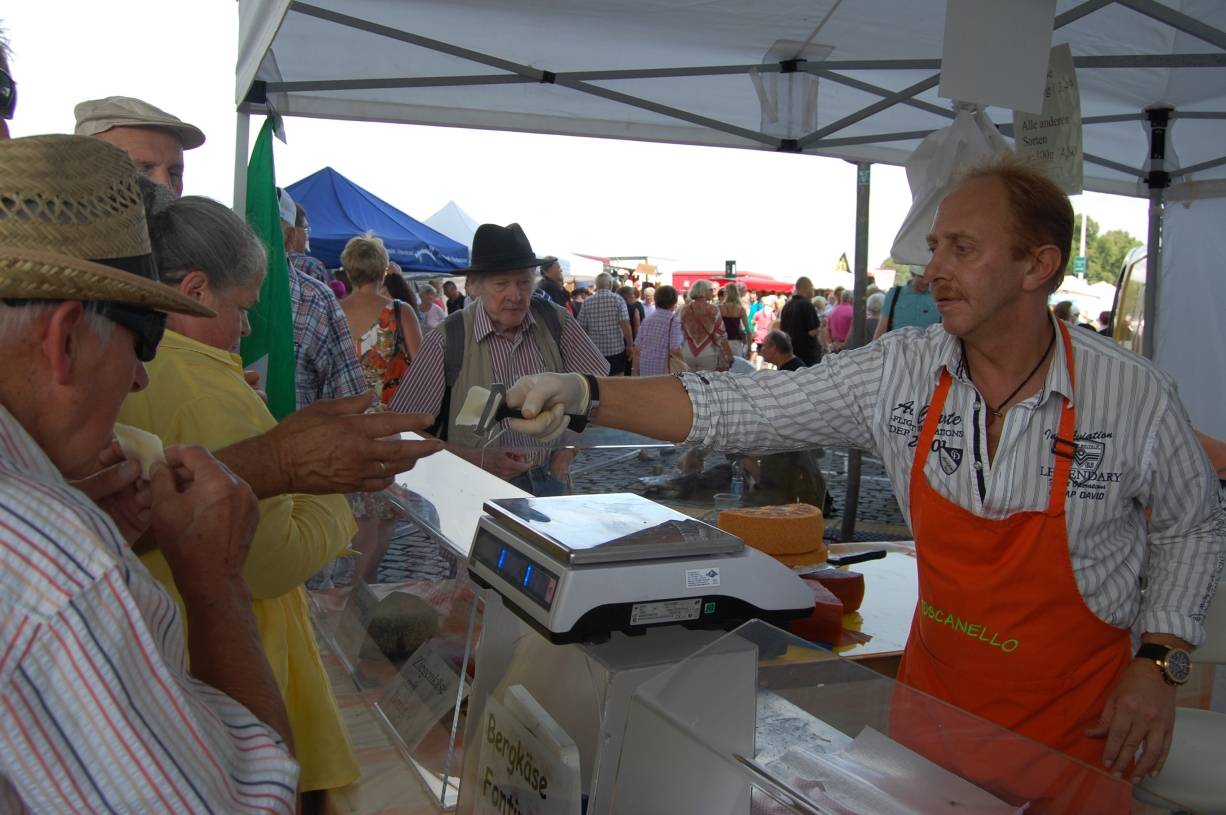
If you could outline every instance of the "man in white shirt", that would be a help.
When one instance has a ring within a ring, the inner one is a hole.
[[[549,438],[565,423],[564,413],[586,414],[596,402],[592,421],[650,436],[728,450],[793,449],[816,445],[863,447],[881,456],[917,541],[921,596],[899,678],[913,686],[1101,768],[1136,779],[1160,770],[1170,744],[1176,684],[1187,679],[1187,649],[1204,641],[1203,619],[1224,561],[1216,480],[1169,378],[1148,362],[1089,332],[1070,332],[1051,316],[1046,299],[1063,278],[1072,231],[1072,209],[1058,188],[1031,170],[1004,160],[965,176],[941,205],[929,239],[933,255],[926,272],[944,324],[892,332],[876,342],[790,374],[764,372],[748,377],[708,374],[621,380],[544,375],[524,379],[509,392],[507,402],[535,419],[512,422],[515,429]],[[1134,658],[1129,632],[1143,642]]]

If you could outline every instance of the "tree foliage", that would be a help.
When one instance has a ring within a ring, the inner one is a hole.
[[[1086,246],[1087,266],[1086,278],[1090,284],[1103,281],[1115,284],[1120,268],[1125,257],[1132,248],[1141,246],[1142,242],[1123,230],[1118,229],[1100,233],[1100,225],[1092,218],[1078,217],[1075,222],[1068,274],[1073,274],[1072,259],[1079,251],[1082,223],[1088,221]]]

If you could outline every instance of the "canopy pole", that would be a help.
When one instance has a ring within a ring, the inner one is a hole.
[[[856,186],[856,231],[854,257],[853,322],[847,348],[856,348],[865,344],[866,315],[865,311],[868,281],[869,206],[871,179],[871,162],[858,162]],[[840,537],[841,541],[847,542],[854,539],[860,486],[862,452],[856,448],[848,452],[847,473],[847,486]]]
[[[1150,132],[1149,172],[1146,177],[1149,194],[1146,276],[1144,299],[1144,328],[1142,340],[1142,354],[1151,361],[1155,360],[1156,350],[1157,315],[1160,302],[1161,244],[1163,214],[1165,190],[1170,186],[1170,174],[1166,169],[1165,157],[1168,126],[1173,109],[1168,107],[1156,107],[1145,110]]]
[[[247,189],[247,175],[249,148],[250,114],[239,110],[236,115],[234,177],[233,210],[245,217],[246,209],[245,205]]]

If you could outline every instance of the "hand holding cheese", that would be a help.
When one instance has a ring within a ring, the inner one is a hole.
[[[114,432],[125,457],[140,464],[142,478],[149,481],[155,464],[165,464],[166,460],[162,442],[156,435],[135,427],[117,423],[114,428]]]

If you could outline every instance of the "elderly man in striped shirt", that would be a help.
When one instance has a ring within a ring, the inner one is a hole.
[[[148,462],[125,461],[111,434],[123,397],[149,383],[143,362],[153,358],[169,311],[210,316],[208,308],[156,281],[136,169],[120,149],[98,140],[72,136],[46,136],[0,142],[0,220],[0,345],[7,363],[0,377],[0,700],[0,812],[294,812],[298,774],[285,710],[258,638],[249,592],[241,572],[259,509],[251,489],[201,448],[181,447],[147,450]],[[188,673],[178,608],[129,549],[147,529],[164,553],[185,603],[192,658]]]
[[[564,494],[574,450],[551,449],[527,435],[511,432],[500,435],[500,447],[483,447],[485,440],[455,420],[471,386],[513,382],[524,375],[548,371],[607,374],[608,363],[567,311],[548,300],[533,297],[536,269],[548,259],[537,257],[519,223],[503,227],[484,223],[475,233],[466,287],[478,299],[448,317],[423,339],[421,350],[391,404],[391,410],[436,415],[435,433],[449,444],[447,448],[534,495]]]
[[[1091,332],[1069,331],[1048,310],[1047,299],[1064,275],[1072,232],[1072,208],[1052,182],[1009,158],[968,172],[942,202],[929,237],[932,259],[925,272],[944,324],[895,331],[870,344],[792,373],[764,371],[749,377],[709,374],[622,380],[543,375],[525,379],[510,389],[508,403],[534,419],[511,422],[513,429],[547,438],[564,428],[564,413],[587,413],[597,398],[593,421],[659,438],[725,449],[799,449],[816,444],[865,448],[881,455],[917,542],[920,600],[900,672],[900,680],[1100,768],[1135,779],[1160,772],[1171,742],[1176,685],[1188,679],[1188,649],[1205,640],[1204,619],[1225,559],[1217,481],[1169,378],[1150,363]]]

